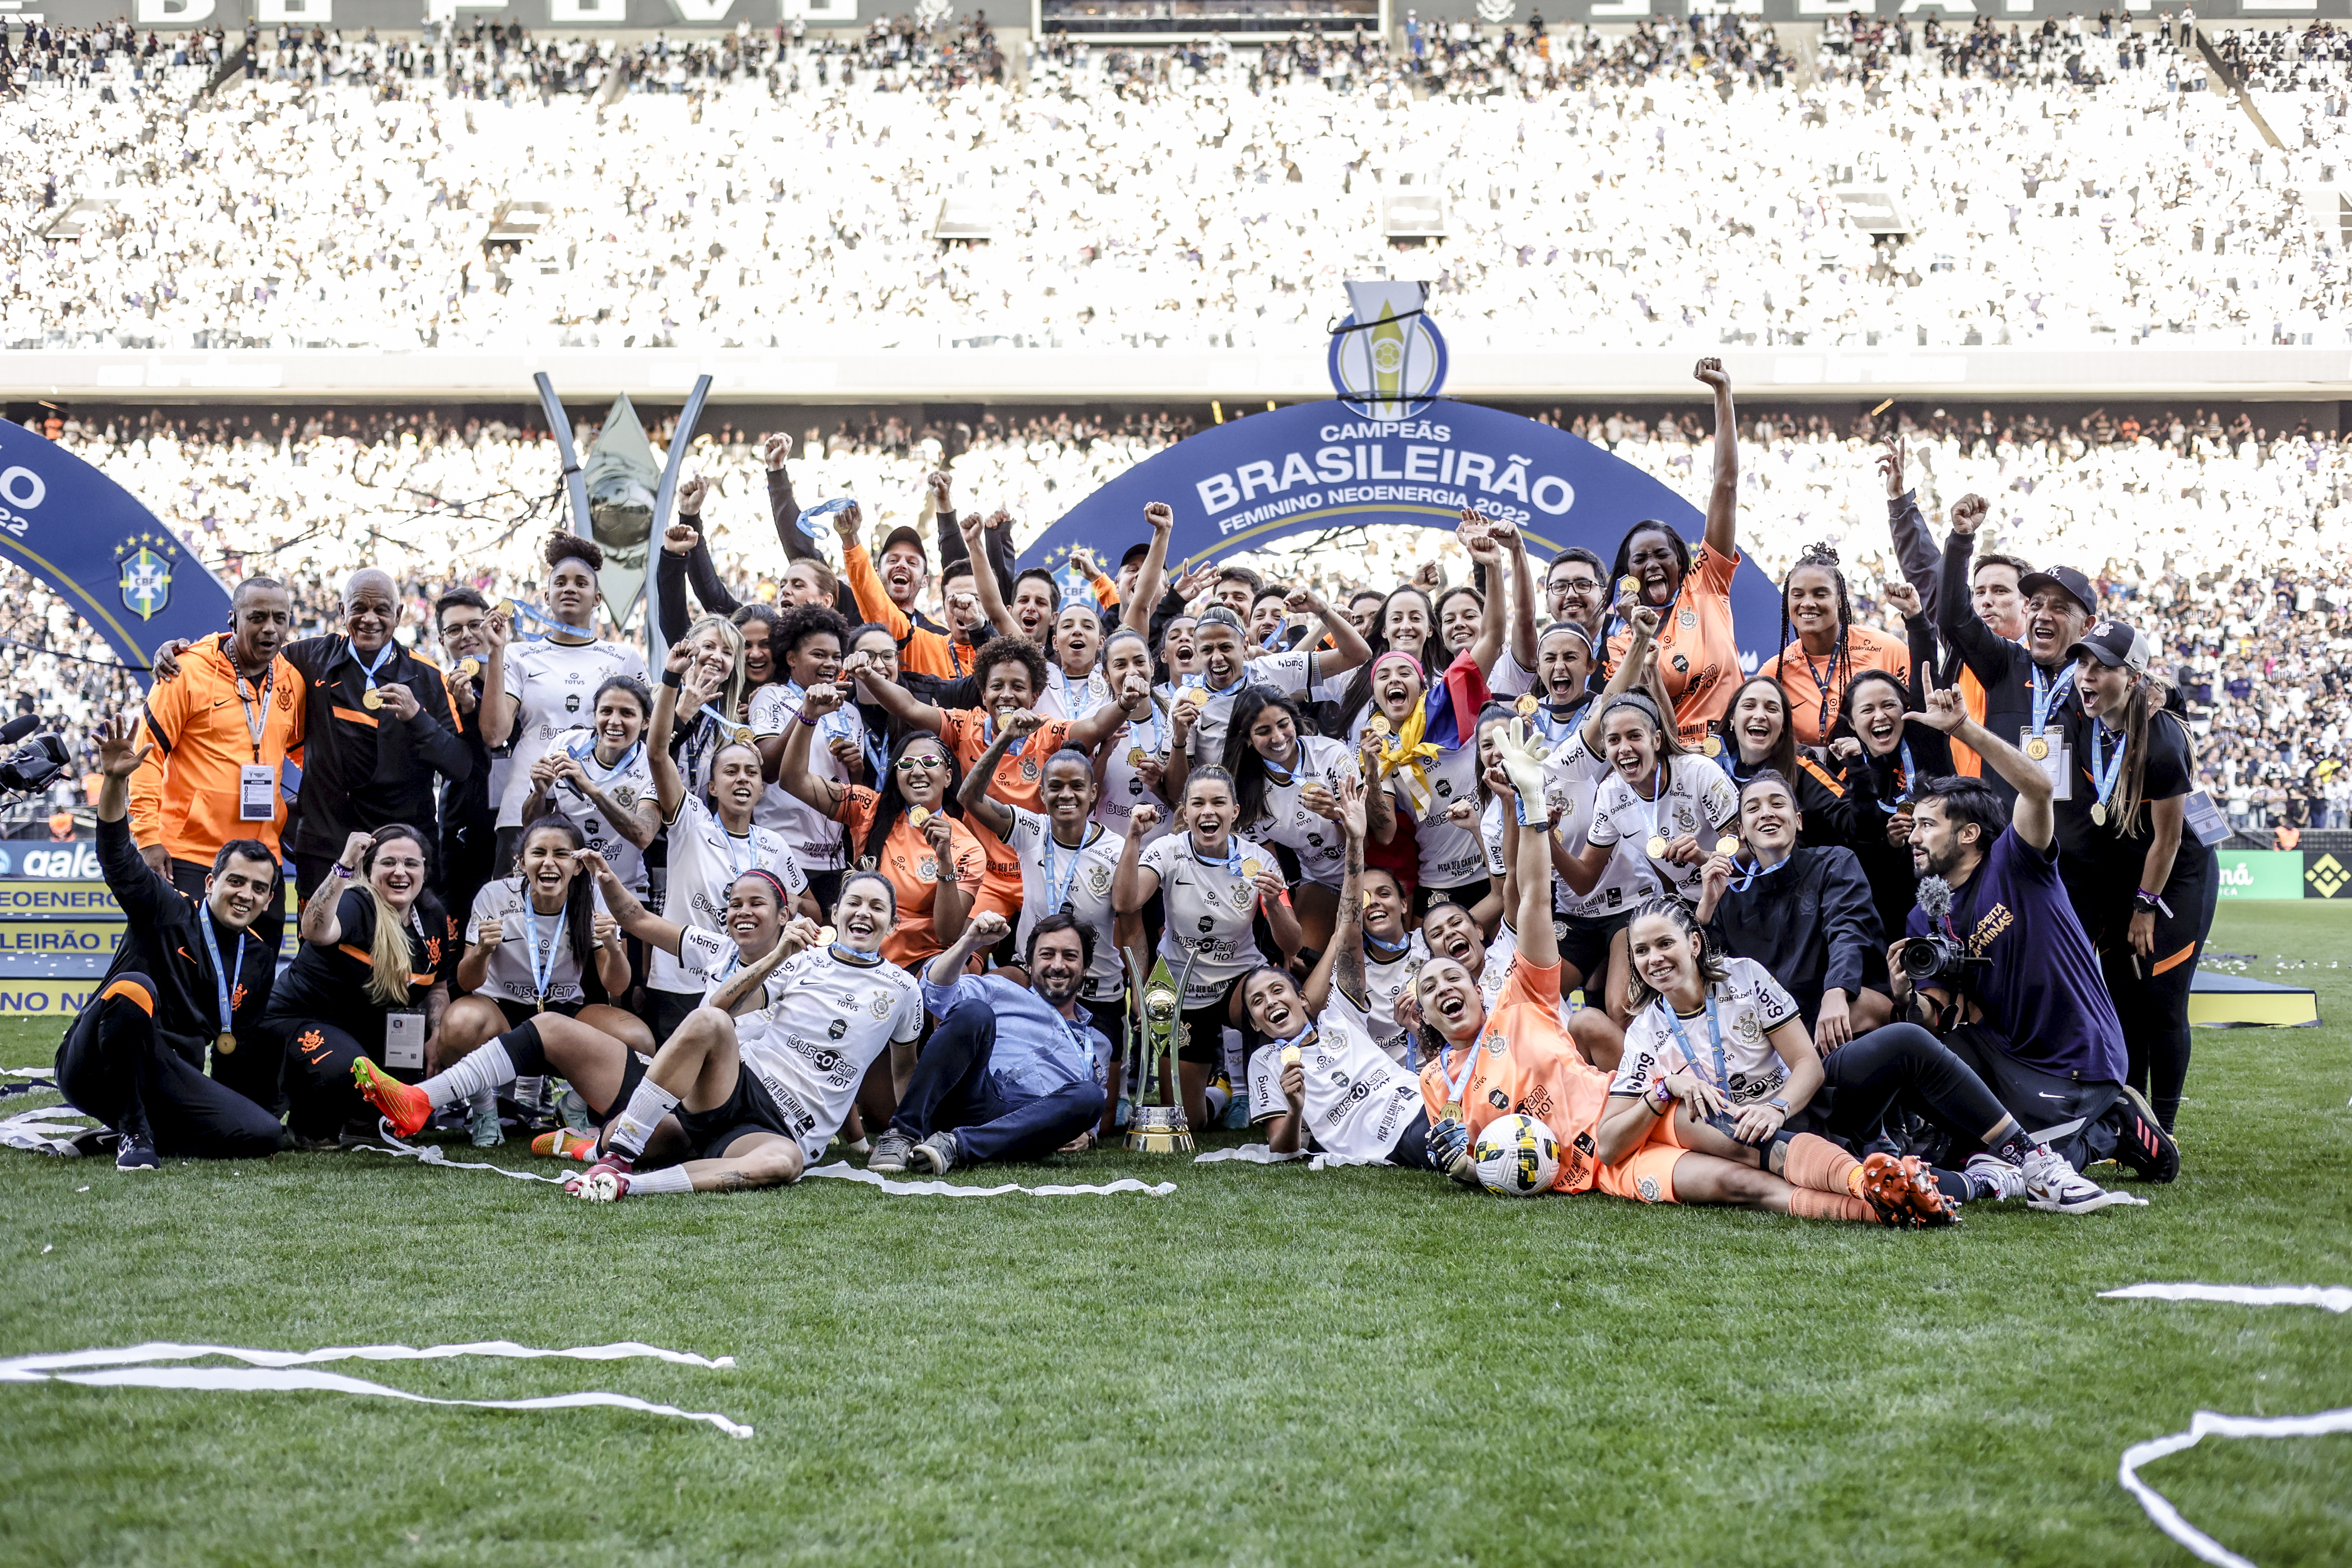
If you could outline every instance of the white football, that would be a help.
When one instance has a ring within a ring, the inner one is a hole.
[[[1471,1151],[1477,1176],[1486,1190],[1495,1194],[1525,1197],[1549,1192],[1559,1169],[1559,1152],[1556,1138],[1545,1123],[1523,1113],[1496,1118],[1479,1133]]]

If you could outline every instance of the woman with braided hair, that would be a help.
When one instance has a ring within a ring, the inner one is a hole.
[[[1783,581],[1782,653],[1764,665],[1759,674],[1778,678],[1786,692],[1791,729],[1800,744],[1823,745],[1839,720],[1843,693],[1855,676],[1866,669],[1885,669],[1901,682],[1908,679],[1911,664],[1908,647],[1901,641],[1853,622],[1849,591],[1834,548],[1819,542],[1802,553]]]

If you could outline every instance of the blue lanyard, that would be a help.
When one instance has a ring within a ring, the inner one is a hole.
[[[1070,1037],[1086,1061],[1090,1076],[1099,1070],[1099,1061],[1091,1039],[1091,1031],[1087,1025],[1061,1015],[1058,1009],[1054,1009],[1056,1017]]]
[[[2096,789],[2095,804],[2104,808],[2116,784],[2124,762],[2126,746],[2126,736],[2117,732],[2115,755],[2110,763],[2105,756],[2105,726],[2095,718],[2090,726],[2090,747],[2092,753],[2092,778]]]
[[[2029,662],[2029,674],[2032,689],[2032,731],[2038,733],[2044,728],[2049,712],[2059,697],[2059,682],[2053,678],[2045,677],[2039,665]]]
[[[982,739],[984,746],[992,745],[996,738],[992,713],[982,712]],[[1007,748],[1004,755],[1008,757],[1020,757],[1029,736],[1022,736],[1014,739]]]
[[[1202,864],[1222,866],[1230,875],[1239,878],[1241,859],[1234,836],[1228,835],[1228,850],[1222,859],[1206,857],[1199,850],[1196,838],[1188,828],[1186,835],[1187,847],[1196,860]]]
[[[1049,684],[1055,688],[1066,721],[1075,722],[1109,700],[1107,683],[1102,684],[1100,699],[1091,700],[1082,711],[1071,697],[1071,679],[1059,666],[1049,664],[1047,669]],[[1101,678],[1097,672],[1089,671],[1079,684],[1080,692],[1090,700],[1097,699],[1097,684]]]
[[[1769,867],[1762,865],[1760,858],[1751,855],[1748,870],[1743,874],[1730,879],[1728,885],[1731,890],[1743,892],[1760,876],[1767,876],[1778,870],[1793,859],[1793,852]]]
[[[540,940],[536,911],[527,889],[523,896],[523,911],[525,915],[535,994],[540,1004],[543,1006],[550,991],[556,940],[561,936],[562,917],[560,911],[554,918],[555,925],[543,947]]]
[[[1244,661],[1241,672],[1230,685],[1220,689],[1211,689],[1207,686],[1205,674],[1192,674],[1182,677],[1177,685],[1203,690],[1212,700],[1230,696],[1237,692],[1248,682],[1250,676],[1247,661]]]
[[[1091,839],[1083,839],[1080,845],[1070,850],[1069,868],[1066,875],[1056,872],[1057,852],[1063,847],[1055,837],[1049,823],[1045,834],[1043,852],[1049,896],[1046,906],[1047,913],[1068,910],[1070,906],[1069,894],[1085,849]]]
[[[738,837],[713,816],[713,824],[719,828],[724,841],[732,879],[740,878],[758,864],[757,849],[755,838],[756,827],[741,837],[746,857],[740,866],[735,856]]]
[[[1710,987],[1706,998],[1706,1013],[1711,1047],[1714,1086],[1719,1092],[1724,1089],[1727,1075],[1719,1024],[1717,1001]],[[1664,1012],[1676,1044],[1685,1059],[1695,1067],[1700,1064],[1693,1053],[1680,1016],[1670,1002],[1662,997],[1659,1003]]]
[[[600,765],[594,760],[594,743],[592,736],[585,744],[566,748],[567,753],[589,773],[593,784],[601,787],[629,769],[644,751],[644,741],[634,743],[613,766],[600,773],[595,771]]]
[[[1901,743],[1900,757],[1900,771],[1897,781],[1900,793],[1907,793],[1910,784],[1916,776],[1911,749],[1906,739]],[[1895,815],[1898,805],[1882,801],[1876,803],[1883,815]]]
[[[1469,1043],[1465,1067],[1458,1078],[1453,1074],[1448,1064],[1451,1043],[1441,1043],[1438,1065],[1447,1086],[1446,1104],[1448,1108],[1458,1108],[1464,1104],[1463,1097],[1478,1060],[1480,1043],[1475,1037]]]
[[[349,638],[345,639],[350,658],[361,665],[363,671],[362,689],[374,687],[376,674],[393,657],[398,650],[396,639],[388,638],[372,664],[363,659]]]
[[[1589,698],[1562,718],[1553,717],[1553,706],[1547,702],[1539,702],[1533,715],[1538,731],[1549,743],[1556,745],[1577,728],[1591,707],[1592,700]]]
[[[1165,721],[1162,717],[1158,703],[1148,699],[1144,707],[1150,716],[1150,725],[1143,749],[1155,756],[1164,750],[1163,728]],[[1127,732],[1132,737],[1137,721],[1131,719],[1126,724]]]
[[[710,705],[706,702],[698,710],[699,714],[709,719],[715,727],[719,737],[723,741],[730,739],[736,731],[744,727],[723,716]]]
[[[234,973],[225,969],[214,931],[213,917],[209,910],[200,910],[198,919],[215,974],[220,1035],[233,1034],[233,988],[236,981],[240,978],[244,948],[243,933],[239,933],[236,945],[236,968]]]

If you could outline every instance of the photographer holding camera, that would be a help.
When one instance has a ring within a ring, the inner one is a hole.
[[[2016,794],[2012,806],[1984,781],[1958,776],[1931,781],[1916,794],[1911,847],[1922,892],[1907,921],[1908,936],[1888,951],[1889,970],[1898,1006],[1915,1003],[1923,1021],[1984,1079],[2009,1111],[2079,1168],[2119,1153],[2144,1178],[2178,1166],[2177,1150],[2141,1100],[2125,1089],[2126,1047],[2098,962],[2058,876],[2051,778],[2042,766],[1969,718],[1958,690],[1930,691],[1919,720],[1978,752]]]

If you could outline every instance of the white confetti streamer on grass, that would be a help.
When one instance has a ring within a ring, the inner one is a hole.
[[[1305,1162],[1308,1169],[1316,1171],[1361,1165],[1381,1165],[1388,1161],[1322,1152],[1307,1153],[1303,1152],[1276,1152],[1267,1143],[1251,1143],[1233,1147],[1202,1152],[1194,1155],[1192,1163],[1213,1163],[1231,1162],[1262,1164],[1275,1164]]]
[[[627,1409],[709,1424],[738,1438],[751,1438],[754,1428],[718,1413],[696,1412],[599,1390],[509,1400],[445,1399],[423,1395],[342,1374],[299,1369],[331,1361],[429,1361],[470,1356],[529,1359],[553,1358],[598,1361],[647,1358],[709,1369],[731,1369],[733,1357],[708,1358],[632,1342],[562,1349],[541,1349],[499,1341],[416,1348],[395,1345],[371,1345],[295,1352],[156,1342],[131,1347],[0,1358],[0,1383],[32,1383],[52,1380],[103,1388],[123,1386],[218,1392],[334,1392],[436,1405],[520,1410],[603,1407]],[[152,1364],[216,1355],[247,1362],[245,1368],[200,1367]]]
[[[1133,1178],[1124,1178],[1104,1184],[1048,1184],[1033,1187],[1009,1184],[983,1187],[957,1184],[942,1181],[893,1181],[875,1173],[857,1169],[842,1161],[805,1171],[805,1177],[845,1180],[873,1186],[891,1195],[919,1195],[965,1197],[995,1197],[1014,1194],[1045,1197],[1108,1195],[1129,1193],[1157,1197],[1171,1194],[1177,1190],[1173,1183],[1147,1184]]]
[[[2352,1288],[2305,1286],[2238,1286],[2189,1283],[2145,1283],[2100,1293],[2104,1299],[2138,1299],[2182,1301],[2207,1301],[2252,1306],[2279,1305],[2317,1306],[2337,1314],[2352,1312]]]

